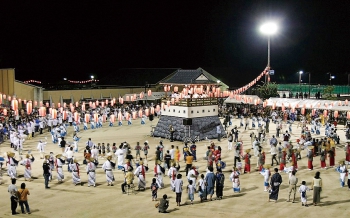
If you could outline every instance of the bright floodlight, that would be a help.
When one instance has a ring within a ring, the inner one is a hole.
[[[218,80],[217,79],[217,83],[220,83],[222,81]]]
[[[268,35],[272,35],[276,33],[277,31],[277,25],[275,23],[269,22],[264,24],[260,27],[260,31],[264,34]]]
[[[331,79],[334,79],[335,77],[336,76],[331,76]]]
[[[303,74],[303,71],[300,71],[299,74]]]
[[[95,76],[91,75],[91,79],[94,79],[94,77]]]

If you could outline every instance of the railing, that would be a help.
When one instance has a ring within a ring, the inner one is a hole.
[[[175,99],[174,105],[177,106],[183,106],[187,107],[200,106],[214,105],[218,105],[218,98],[186,98],[182,99],[179,99],[177,102]],[[167,101],[171,101],[171,98],[165,98],[161,101],[166,104],[167,104]]]
[[[293,94],[301,92],[305,93],[309,93],[309,89],[312,96],[313,95],[318,92],[323,93],[324,88],[325,88],[329,85],[315,85],[301,84],[302,85],[296,84],[277,84],[278,88],[278,91],[284,91],[288,92],[288,91],[293,93]],[[332,85],[334,88],[333,94],[350,94],[350,86],[338,85]]]

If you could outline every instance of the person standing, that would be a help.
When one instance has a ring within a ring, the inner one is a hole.
[[[244,173],[248,173],[249,175],[250,171],[250,161],[251,155],[249,154],[251,150],[252,149],[249,149],[245,150],[246,154],[242,157],[244,160],[245,164],[244,169]]]
[[[148,151],[150,148],[148,144],[148,141],[145,141],[144,144],[144,146],[142,150],[144,151],[145,159],[147,160]]]
[[[33,163],[35,159],[34,159],[33,155],[29,156],[31,155],[27,154],[25,159],[21,161],[21,165],[25,166],[24,175],[25,180],[26,182],[28,178],[28,181],[31,181],[31,169],[32,161]]]
[[[339,167],[338,165],[337,170],[340,174],[340,186],[343,187],[344,187],[345,183],[345,178],[347,171],[345,163],[346,162],[342,160],[340,161],[339,162]]]
[[[187,154],[185,158],[186,160],[186,176],[188,175],[188,171],[191,170],[193,161],[193,157],[190,152],[187,152]]]
[[[271,175],[271,173],[269,169],[270,169],[270,165],[269,164],[265,164],[267,165],[264,165],[262,170],[260,172],[261,176],[262,174],[264,178],[264,190],[265,192],[268,191],[269,184],[269,180]]]
[[[112,158],[112,154],[107,154],[107,159],[102,166],[102,169],[105,171],[107,183],[107,186],[114,186],[113,181],[115,181],[114,175],[112,170],[115,168],[115,162],[114,164],[111,160]]]
[[[176,196],[176,200],[177,206],[180,206],[181,202],[182,188],[183,185],[182,176],[181,174],[178,174],[176,179],[174,183],[175,190]]]
[[[275,203],[277,203],[279,191],[279,188],[282,182],[282,178],[280,174],[279,175],[278,170],[276,167],[274,170],[274,175],[272,175],[270,182],[271,190],[269,198],[269,200],[270,202],[270,199],[275,200]]]
[[[220,123],[217,127],[217,132],[216,130],[218,139],[219,143],[221,140],[221,125]]]
[[[189,185],[187,187],[188,198],[189,198],[191,202],[191,206],[193,204],[194,196],[195,191],[196,191],[195,187],[195,183],[194,185],[192,180],[189,180]]]
[[[156,165],[158,161],[161,161],[161,154],[160,147],[156,147],[155,158],[155,163]]]
[[[135,153],[136,151],[135,157],[136,159],[140,159],[141,158],[140,153],[140,152],[142,149],[138,141],[137,144],[135,147]]]
[[[66,140],[65,142],[64,137],[62,137],[60,144],[60,148],[62,149],[62,153],[64,153],[66,145]]]
[[[72,173],[72,177],[73,183],[76,187],[77,184],[81,184],[80,173],[79,167],[79,163],[78,163],[77,159],[75,159],[69,163],[69,167]]]
[[[313,152],[314,146],[308,146],[308,155],[307,153],[308,161],[308,168],[309,170],[313,170],[313,156],[314,156]]]
[[[190,150],[192,154],[193,158],[193,161],[197,162],[196,154],[196,150],[197,146],[196,147],[195,141],[193,141],[191,147],[190,145]]]
[[[18,190],[19,196],[19,202],[21,209],[22,214],[25,214],[24,207],[25,205],[27,213],[27,214],[31,214],[28,202],[28,200],[27,196],[31,194],[30,193],[28,189],[26,188],[26,184],[24,183],[21,184],[21,189]]]
[[[207,173],[204,180],[205,180],[206,190],[207,188],[206,193],[207,195],[211,195],[210,196],[209,200],[212,201],[212,197],[214,193],[215,179],[215,174],[213,172],[213,167],[211,166],[208,167],[209,172],[207,172]]]
[[[302,185],[299,187],[299,191],[301,194],[301,198],[302,206],[308,207],[307,200],[306,191],[309,191],[309,189],[306,185],[306,182],[304,181],[302,181]]]
[[[276,147],[277,143],[276,144],[272,144],[271,147],[270,151],[272,156],[271,162],[271,166],[275,165],[274,164],[274,160],[276,163],[277,166],[279,164],[277,158],[276,159],[277,153],[278,151]]]
[[[17,173],[16,166],[18,165],[19,161],[18,161],[14,158],[15,154],[16,153],[11,152],[7,152],[8,162],[7,160],[8,168],[7,173],[11,178],[12,179],[16,179],[17,177]]]
[[[240,173],[236,167],[234,167],[232,172],[230,176],[230,180],[231,180],[234,193],[240,192],[240,182],[239,177]]]
[[[222,199],[223,195],[223,191],[225,178],[224,174],[223,174],[221,169],[218,169],[216,175],[215,174],[216,180],[216,195],[217,199]]]
[[[175,156],[175,152],[174,145],[171,145],[171,150],[170,148],[169,153],[171,157],[171,164],[175,163],[174,160]]]
[[[18,204],[18,190],[16,186],[16,179],[12,178],[11,181],[11,185],[8,186],[8,191],[10,195],[11,205],[11,207],[12,215],[20,214],[16,211]]]
[[[154,178],[153,177],[152,182],[150,187],[152,196],[152,201],[156,201],[157,199],[157,192],[159,187],[156,181],[156,178]]]
[[[64,179],[63,166],[65,162],[62,158],[61,160],[62,155],[61,154],[57,154],[59,155],[56,155],[56,159],[55,164],[57,171],[57,178],[59,183],[63,182]]]
[[[261,151],[258,156],[259,160],[258,158],[259,162],[258,160],[259,164],[259,170],[260,172],[263,168],[264,163],[265,165],[265,154],[264,150],[261,150]]]
[[[148,167],[147,167],[143,165],[143,161],[140,161],[139,164],[139,166],[135,169],[134,174],[138,179],[138,190],[143,189],[144,191],[146,187],[146,183],[145,174],[147,170],[148,172]]]
[[[174,183],[176,179],[177,171],[176,167],[176,163],[172,163],[172,165],[168,171],[168,176],[170,179],[170,186],[171,190],[174,190]]]
[[[164,168],[160,166],[161,162],[162,161],[158,160],[154,168],[154,174],[156,178],[158,186],[160,189],[164,188],[163,178],[163,174],[165,173],[165,169]],[[164,169],[164,172],[163,171]]]
[[[231,131],[228,136],[228,149],[229,151],[232,150],[233,135]]]
[[[174,140],[173,136],[175,131],[175,130],[171,124],[169,127],[170,137],[170,141],[173,142]]]
[[[37,146],[37,149],[40,153],[40,159],[44,159],[45,151],[45,149],[47,142],[43,142],[42,140],[39,140],[39,142]]]
[[[92,186],[96,187],[96,176],[95,169],[96,171],[96,166],[94,162],[94,159],[93,158],[89,158],[88,160],[87,158],[86,170],[88,177],[88,186],[89,188],[91,184]]]
[[[322,190],[322,180],[320,176],[320,172],[318,171],[317,171],[314,178],[313,178],[311,186],[312,187],[311,190],[313,190],[313,205],[316,206],[319,202],[320,204],[320,194]]]
[[[240,152],[243,145],[242,146],[242,142],[238,141],[240,142],[237,142],[235,146],[234,145],[235,151],[234,162],[234,166],[235,168],[238,160],[239,164],[241,162],[240,155],[241,157]]]
[[[296,190],[296,186],[298,182],[298,178],[295,175],[296,171],[292,171],[291,176],[289,178],[289,194],[287,202],[290,202],[290,197],[292,192],[294,192],[293,194],[293,198],[292,203],[296,202],[295,201]]]
[[[320,153],[320,157],[321,167],[323,169],[327,169],[326,164],[326,160],[325,162],[326,158],[326,155],[324,147],[322,147],[322,149]]]
[[[48,162],[49,161],[44,161],[43,166],[43,174],[45,181],[45,188],[47,189],[51,188],[48,185],[50,178],[51,174],[51,170],[50,165]]]

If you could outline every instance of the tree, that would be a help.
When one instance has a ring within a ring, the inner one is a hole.
[[[323,97],[328,100],[331,100],[336,99],[336,98],[332,96],[332,94],[334,91],[334,86],[328,86],[324,88],[323,93]]]
[[[277,84],[274,82],[270,83],[263,83],[263,85],[257,85],[256,91],[257,89],[258,93],[258,96],[264,100],[269,98],[272,97],[277,97],[278,95],[277,88]]]

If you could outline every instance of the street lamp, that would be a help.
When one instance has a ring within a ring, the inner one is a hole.
[[[91,80],[91,87],[94,79],[94,76],[92,75],[90,76]]]
[[[299,82],[300,92],[301,90],[301,76],[303,73],[303,71],[299,71],[298,74],[299,72]]]
[[[331,86],[332,82],[331,84],[332,79],[335,79],[335,76],[332,76],[331,72],[326,73],[330,75],[329,79],[330,83]]]
[[[269,71],[270,69],[270,36],[275,34],[276,33],[278,28],[276,23],[272,22],[268,22],[264,24],[260,27],[260,32],[268,36],[268,58],[267,67]],[[265,75],[265,82],[266,84],[266,79],[267,75]]]

